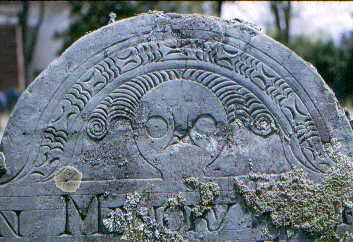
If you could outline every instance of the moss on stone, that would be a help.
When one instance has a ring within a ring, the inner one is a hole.
[[[243,197],[247,206],[257,215],[269,215],[273,224],[277,227],[286,228],[292,230],[300,230],[306,232],[314,238],[321,240],[339,241],[343,237],[336,233],[336,228],[342,221],[342,212],[345,206],[353,198],[353,164],[350,157],[337,152],[337,143],[325,147],[327,156],[336,161],[336,165],[329,170],[325,175],[322,183],[315,183],[307,178],[305,172],[300,169],[294,169],[286,173],[277,175],[272,175],[257,173],[252,173],[248,176],[244,178],[234,178],[235,191]]]
[[[119,241],[185,241],[180,233],[169,230],[162,225],[156,222],[149,214],[148,209],[144,204],[144,199],[138,192],[127,194],[123,209],[115,209],[110,213],[108,217],[103,219],[104,226],[112,233],[119,235]],[[180,196],[174,199],[168,199],[169,203],[177,202],[176,206],[182,205],[183,198]]]
[[[172,196],[168,197],[167,202],[167,207],[174,208],[181,208],[185,206],[185,199],[180,192],[177,196]]]
[[[212,207],[212,204],[217,198],[220,194],[220,188],[218,184],[214,182],[202,182],[197,178],[193,177],[189,177],[184,180],[184,184],[190,188],[195,191],[198,191],[200,195],[200,204],[193,207],[192,212],[193,216],[198,217],[204,216]]]

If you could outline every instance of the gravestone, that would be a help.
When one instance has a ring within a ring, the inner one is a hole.
[[[79,39],[46,69],[23,93],[13,111],[1,141],[0,214],[0,239],[7,241],[22,239],[26,241],[109,241],[113,238],[132,240],[272,240],[309,239],[315,236],[328,236],[324,223],[319,230],[315,221],[326,222],[325,218],[314,218],[315,212],[327,214],[333,233],[349,231],[352,223],[346,203],[336,202],[340,205],[336,214],[327,203],[327,211],[318,206],[307,216],[294,213],[307,204],[323,204],[338,195],[321,187],[329,182],[329,174],[348,174],[353,141],[352,129],[343,109],[339,105],[333,93],[313,67],[284,46],[266,36],[249,23],[195,15],[167,14],[154,12],[111,23]],[[284,209],[293,213],[284,218]],[[304,221],[296,221],[297,217],[304,216]],[[287,204],[279,198],[287,196]]]

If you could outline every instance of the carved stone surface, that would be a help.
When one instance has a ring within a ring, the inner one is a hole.
[[[352,128],[332,92],[314,69],[290,50],[244,23],[223,21],[217,18],[189,15],[153,13],[141,15],[107,25],[79,39],[45,70],[21,96],[7,125],[1,145],[3,154],[0,169],[4,166],[6,170],[0,174],[0,239],[11,240],[19,237],[35,241],[55,241],[69,238],[75,241],[89,239],[103,241],[115,236],[110,225],[113,219],[104,220],[114,210],[118,218],[128,216],[129,210],[124,204],[128,193],[143,194],[147,216],[167,230],[179,233],[186,240],[270,240],[283,237],[280,231],[265,233],[267,222],[252,215],[233,191],[233,177],[245,176],[252,172],[279,174],[294,168],[302,168],[311,180],[318,182],[335,161],[325,156],[323,146],[335,139],[342,143],[339,152],[351,156],[353,145]],[[217,190],[209,201],[204,200],[206,187]],[[188,186],[184,181],[191,177],[200,179],[197,186]],[[179,205],[169,205],[178,194],[186,200]],[[124,231],[120,226],[116,231],[119,237]]]

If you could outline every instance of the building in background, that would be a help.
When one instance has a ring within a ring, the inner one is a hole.
[[[24,71],[24,56],[22,42],[21,24],[19,16],[23,8],[23,2],[0,2],[0,64],[1,68],[0,75],[0,138],[7,122],[10,110],[16,102],[20,94],[25,88]],[[29,67],[30,76],[34,78],[38,74],[58,55],[58,50],[62,47],[63,40],[55,38],[56,33],[65,30],[69,24],[69,19],[70,6],[68,2],[44,2],[44,8],[40,7],[41,2],[28,2],[28,11],[27,15],[28,31],[33,32],[39,20],[42,11],[43,17],[41,21],[40,27],[36,37],[36,42],[31,63]]]
[[[15,4],[9,4],[1,3],[0,6],[0,64],[1,68],[0,77],[0,91],[4,91],[8,89],[15,88],[19,88],[19,72],[20,74],[18,59],[18,51],[17,36],[18,38],[17,29],[18,27],[16,19],[17,8]],[[0,103],[2,98],[0,94]]]
[[[32,34],[35,30],[36,25],[41,21],[33,50],[33,56],[29,68],[30,76],[34,77],[38,74],[58,55],[58,50],[61,48],[63,40],[55,38],[56,33],[65,30],[69,24],[69,19],[70,6],[68,2],[52,1],[50,2],[28,2],[28,12],[26,18],[28,27],[27,31]],[[0,63],[3,70],[0,74],[0,91],[15,88],[24,89],[24,58],[21,28],[22,24],[19,16],[23,8],[23,2],[0,2],[0,47]],[[28,46],[32,39],[27,39]],[[45,4],[42,9],[40,4]],[[44,17],[40,20],[41,13]]]

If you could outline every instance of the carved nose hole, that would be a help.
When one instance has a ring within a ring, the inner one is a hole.
[[[0,177],[1,177],[6,174],[6,168],[5,157],[3,153],[1,151],[0,153]]]
[[[187,136],[188,131],[185,129],[176,129],[174,132],[174,136],[179,137],[177,138],[182,139],[186,136]]]
[[[170,141],[166,147],[167,147],[171,145],[177,144],[181,142],[186,143],[190,143],[190,139],[188,134],[189,132],[189,130],[188,129],[176,128],[175,129],[173,133],[173,136]]]

